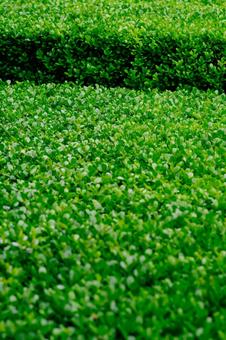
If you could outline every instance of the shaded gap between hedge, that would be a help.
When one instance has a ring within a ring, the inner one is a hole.
[[[160,37],[156,42],[149,37],[140,48],[120,42],[118,38],[108,41],[104,41],[97,37],[95,45],[88,43],[81,38],[73,38],[69,36],[59,37],[43,36],[39,35],[31,38],[21,36],[13,37],[4,35],[0,37],[0,79],[4,81],[9,80],[13,83],[17,81],[32,81],[38,84],[51,82],[60,83],[68,81],[81,85],[92,85],[97,84],[109,87],[125,87],[135,89],[157,88],[161,90],[174,90],[181,86],[196,87],[202,90],[211,89],[226,92],[226,83],[225,60],[226,42],[222,40],[211,40],[209,36],[203,36],[199,46],[183,40],[177,40],[172,37]]]

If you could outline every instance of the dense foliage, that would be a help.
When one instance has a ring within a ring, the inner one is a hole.
[[[28,83],[9,85],[1,83],[0,88],[1,109],[0,156],[0,331],[1,339],[157,339],[162,338],[199,339],[224,339],[226,320],[225,310],[226,292],[226,253],[224,209],[224,174],[223,115],[225,111],[226,97],[213,92],[202,92],[197,90],[160,93],[156,90],[151,92],[139,92],[123,89],[105,89],[101,87],[75,87],[70,84],[34,86]]]
[[[25,1],[21,0],[2,0],[0,4],[0,78],[6,80],[34,80],[38,82],[72,80],[80,84],[101,84],[109,86],[125,86],[137,89],[147,88],[174,89],[181,85],[195,86],[204,89],[210,88],[225,92],[225,57],[226,45],[225,28],[226,6],[225,1],[197,0],[190,1],[160,0],[143,1],[129,0],[125,1],[93,0],[67,1],[53,0],[42,1],[38,0]]]

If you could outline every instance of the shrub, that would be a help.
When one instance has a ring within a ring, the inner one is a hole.
[[[3,0],[0,6],[0,13],[7,13],[0,24],[1,31],[0,40],[0,79],[20,80],[27,79],[39,82],[71,80],[84,85],[99,83],[108,86],[126,86],[132,88],[138,88],[157,87],[161,89],[174,89],[181,85],[195,86],[204,89],[210,88],[225,91],[225,59],[226,43],[224,31],[225,5],[220,2],[187,1],[181,4],[173,0],[161,1],[137,2],[133,0],[124,3],[117,1],[67,1],[63,2],[49,1],[32,1],[28,3],[21,1],[14,1],[13,7],[9,1]]]
[[[0,156],[0,324],[1,338],[31,339],[110,338],[165,338],[178,337],[183,338],[224,339],[225,329],[225,284],[224,165],[224,118],[226,97],[213,92],[202,92],[195,89],[161,93],[154,91],[141,92],[127,89],[106,89],[102,87],[76,87],[71,84],[57,85],[51,84],[39,86],[23,83],[16,86],[0,84],[1,111]]]

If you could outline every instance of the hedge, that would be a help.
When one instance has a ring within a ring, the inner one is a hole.
[[[226,288],[225,249],[224,144],[224,122],[226,97],[210,91],[202,92],[196,89],[162,93],[156,90],[143,92],[121,88],[111,89],[86,87],[80,88],[69,84],[36,86],[26,83],[13,85],[0,84],[1,116],[0,153],[0,339],[172,339],[225,339],[225,311]]]
[[[195,86],[201,89],[216,89],[220,91],[225,91],[225,60],[226,52],[225,23],[226,9],[225,2],[217,1],[186,1],[182,3],[173,0],[163,1],[128,1],[124,2],[114,1],[38,1],[18,1],[11,2],[3,0],[0,5],[0,12],[2,16],[0,24],[0,79],[5,80],[33,80],[37,82],[61,82],[66,80],[85,85],[98,83],[108,86],[124,86],[137,89],[151,88],[156,87],[162,89],[174,89],[182,85]]]

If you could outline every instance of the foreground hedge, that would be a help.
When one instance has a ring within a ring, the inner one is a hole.
[[[0,85],[1,112],[0,159],[0,326],[1,338],[25,339],[142,339],[177,338],[224,339],[226,322],[225,313],[226,285],[224,207],[224,120],[226,97],[212,92],[189,91],[166,92],[162,94],[155,92],[142,93],[123,89],[107,90],[101,87],[76,88],[71,85],[58,86],[51,84],[38,87],[27,83],[14,86]]]
[[[3,0],[0,5],[1,20],[0,25],[0,78],[4,79],[19,80],[30,79],[38,82],[71,80],[84,85],[97,83],[112,86],[124,86],[135,88],[157,87],[161,89],[174,89],[181,85],[187,85],[196,86],[202,89],[212,88],[225,91],[225,60],[226,50],[225,25],[226,7],[224,1],[186,1],[182,3],[174,0],[162,1],[139,1],[132,0],[124,2],[100,0],[78,1],[32,1],[28,3],[21,0],[11,2]]]

